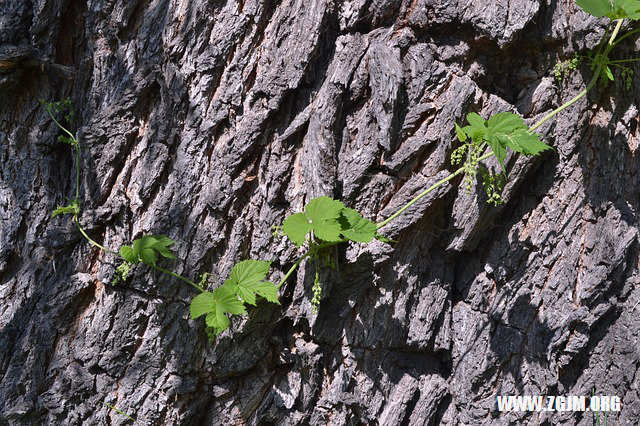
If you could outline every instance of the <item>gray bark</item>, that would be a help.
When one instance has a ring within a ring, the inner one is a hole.
[[[167,265],[190,277],[208,270],[220,284],[235,261],[247,258],[274,260],[274,280],[296,260],[291,244],[271,236],[271,228],[314,196],[329,195],[381,221],[429,184],[453,171],[447,158],[455,147],[452,124],[472,110],[484,114],[517,110],[531,123],[581,90],[592,74],[585,65],[558,86],[551,75],[555,62],[600,41],[605,23],[588,17],[572,2],[521,0],[415,0],[286,1],[6,0],[0,4],[0,424],[131,424],[100,401],[112,404],[145,424],[591,424],[591,413],[497,413],[496,394],[604,394],[621,396],[622,412],[610,414],[609,421],[636,425],[640,418],[638,326],[639,279],[638,222],[639,205],[638,104],[639,78],[628,91],[620,80],[597,90],[539,130],[557,150],[538,158],[510,157],[510,177],[501,207],[488,206],[479,186],[468,195],[460,178],[440,188],[382,231],[398,243],[342,246],[336,252],[338,269],[323,270],[324,298],[317,316],[310,311],[313,265],[306,265],[281,291],[282,307],[263,302],[210,344],[202,322],[187,319],[193,289],[141,266],[124,286],[110,287],[116,259],[89,246],[67,219],[51,219],[50,211],[74,190],[73,159],[68,146],[55,142],[58,131],[36,100],[72,97],[77,112],[76,130],[82,145],[82,222],[94,239],[115,248],[147,232],[165,234],[176,240],[179,260]]]

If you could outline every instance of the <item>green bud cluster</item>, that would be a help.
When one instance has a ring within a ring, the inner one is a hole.
[[[466,160],[463,166],[464,168],[464,179],[466,187],[466,191],[469,195],[472,190],[474,184],[475,178],[478,168],[479,161],[478,160],[482,153],[482,148],[476,145],[468,144],[468,151]]]
[[[504,202],[501,196],[502,191],[506,182],[505,176],[502,174],[495,174],[491,173],[482,167],[479,171],[482,179],[482,186],[486,193],[488,198],[487,202],[495,206],[501,205]]]
[[[311,301],[312,305],[312,310],[314,314],[317,313],[321,301],[322,293],[322,287],[319,279],[319,275],[317,267],[316,268],[314,283],[312,288],[313,296]]]
[[[111,284],[114,286],[121,282],[125,282],[131,270],[133,264],[127,261],[125,261],[117,267]]]

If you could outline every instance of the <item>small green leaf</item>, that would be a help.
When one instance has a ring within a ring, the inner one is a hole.
[[[517,152],[519,152],[525,155],[538,155],[540,152],[554,148],[541,141],[538,135],[528,130],[520,129],[509,135],[502,136],[504,143],[511,149]]]
[[[321,196],[313,199],[307,203],[304,213],[297,213],[288,217],[283,224],[283,231],[296,245],[300,246],[304,243],[309,232],[314,231],[315,236],[322,240],[330,242],[336,242],[340,240],[341,225],[339,224],[338,219],[344,207],[343,203],[325,196]]]
[[[506,170],[504,162],[506,158],[506,150],[504,145],[500,141],[500,137],[496,137],[488,142],[496,157],[502,170],[506,173]]]
[[[343,203],[325,196],[321,196],[313,199],[306,205],[305,210],[306,215],[313,225],[316,223],[332,219],[338,219],[343,208],[345,207]]]
[[[342,227],[339,222],[335,219],[331,219],[329,220],[319,221],[313,224],[313,228],[315,236],[320,239],[324,241],[331,242],[335,242],[340,241],[340,236],[342,229]]]
[[[360,213],[353,209],[349,208],[345,208],[342,212],[342,216],[344,217],[342,234],[348,239],[355,242],[368,243],[372,241],[375,237],[377,229],[375,223],[363,217]]]
[[[156,266],[157,257],[156,253],[153,249],[149,248],[142,248],[140,251],[139,256],[140,260],[144,263],[150,266]]]
[[[610,13],[612,9],[610,0],[576,0],[576,3],[587,13],[597,17],[602,17],[606,16]]]
[[[226,284],[217,288],[213,293],[205,291],[193,299],[190,306],[191,316],[194,319],[204,314],[207,314],[205,321],[208,326],[215,329],[215,334],[219,334],[228,328],[230,323],[227,314],[242,314],[246,313],[243,303],[238,299],[234,290],[232,287]]]
[[[119,251],[123,259],[133,264],[138,264],[139,262],[138,258],[134,255],[132,247],[128,246],[122,246]]]
[[[478,114],[474,112],[467,114],[467,119],[471,126],[475,129],[481,129],[485,127],[485,120]]]
[[[52,217],[54,218],[60,215],[68,215],[66,214],[74,215],[78,215],[80,212],[79,202],[76,200],[67,200],[71,203],[66,206],[59,206],[52,211]]]
[[[272,303],[280,304],[278,297],[278,290],[274,283],[265,281],[256,284],[253,288],[256,293],[260,296],[265,298],[268,301]]]
[[[605,66],[605,72],[609,80],[614,81],[614,77],[612,71],[609,66]]]
[[[311,231],[313,227],[306,217],[304,213],[296,213],[286,218],[283,224],[283,231],[292,242],[298,246],[303,245],[306,239],[306,237]]]
[[[509,112],[503,112],[491,116],[487,122],[487,126],[489,131],[493,134],[498,133],[510,133],[518,129],[523,129],[528,127],[524,122],[524,121],[519,115]]]
[[[256,295],[263,296],[262,292],[269,296],[268,301],[277,301],[277,290],[272,283],[266,283],[262,282],[268,274],[271,262],[266,261],[248,260],[244,260],[235,265],[231,270],[229,278],[225,281],[225,285],[232,289],[236,295],[245,302],[252,305],[256,305]]]
[[[467,136],[461,127],[456,123],[455,122],[455,127],[456,135],[459,141],[461,142],[465,142],[467,138]]]
[[[133,263],[137,264],[141,262],[151,266],[156,266],[158,254],[166,258],[175,258],[175,256],[168,247],[175,242],[166,236],[143,235],[140,239],[134,240],[132,246],[125,249],[125,247],[121,248],[121,255],[125,257],[122,251],[126,250],[127,260]]]
[[[230,279],[236,283],[255,282],[265,279],[269,271],[271,262],[267,261],[245,260],[236,264],[232,269],[230,273]]]
[[[191,318],[195,319],[214,310],[216,301],[214,294],[210,292],[206,291],[201,293],[192,300],[190,306],[190,310]]]

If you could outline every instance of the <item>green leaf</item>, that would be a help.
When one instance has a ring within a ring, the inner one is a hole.
[[[325,196],[321,196],[313,199],[305,206],[305,213],[307,217],[313,224],[327,220],[334,219],[338,219],[343,208],[345,207],[343,203]]]
[[[156,252],[152,249],[148,248],[142,248],[140,251],[139,256],[140,260],[144,263],[151,266],[156,266],[157,256]]]
[[[612,19],[623,19],[628,18],[634,20],[640,19],[640,0],[615,0],[613,8],[613,12],[607,15]]]
[[[288,217],[283,224],[283,231],[296,245],[300,246],[304,243],[309,232],[314,231],[315,236],[322,240],[330,242],[335,242],[340,240],[341,225],[339,224],[338,219],[344,207],[343,203],[325,196],[321,196],[311,200],[306,205],[304,213],[297,213]]]
[[[472,113],[468,115],[470,125],[463,129],[468,134],[473,130],[473,139],[477,144],[477,139],[483,140],[490,146],[498,161],[504,173],[505,170],[506,148],[527,155],[536,155],[542,151],[551,148],[540,140],[538,135],[530,131],[523,119],[518,115],[511,112],[504,112],[493,115],[485,122],[479,115]]]
[[[234,290],[226,284],[213,291],[213,293],[206,291],[197,296],[192,300],[190,308],[191,316],[194,319],[202,315],[207,314],[205,321],[208,326],[214,328],[215,334],[219,334],[228,328],[230,323],[227,314],[241,314],[246,313],[243,303],[238,299]]]
[[[269,271],[271,262],[267,261],[245,260],[236,264],[231,270],[229,279],[236,283],[255,282],[265,279]]]
[[[174,243],[174,241],[167,237],[162,235],[157,236],[149,235],[143,235],[140,239],[134,240],[131,247],[122,247],[120,251],[121,256],[130,262],[137,264],[141,262],[151,266],[156,266],[158,254],[166,258],[175,258],[175,256],[168,247]],[[124,249],[125,254],[122,253]]]
[[[244,302],[252,305],[256,305],[256,295],[262,296],[272,302],[277,303],[277,288],[271,283],[262,282],[268,274],[271,262],[265,261],[249,260],[245,260],[240,262],[233,267],[229,277],[225,282],[225,285],[232,289]]]
[[[504,145],[500,140],[500,136],[496,136],[490,141],[488,141],[489,145],[494,153],[497,159],[502,170],[506,173],[504,162],[506,158],[506,149]]]
[[[175,256],[168,247],[174,244],[175,242],[169,238],[163,235],[159,235],[157,236],[152,236],[149,240],[149,248],[151,248],[158,252],[163,257],[175,259]]]
[[[471,113],[467,115],[467,119],[470,124],[475,130],[482,129],[487,126],[485,126],[486,121],[478,114],[474,112]]]
[[[215,289],[213,293],[216,298],[216,310],[222,311],[226,313],[235,314],[237,315],[242,314],[247,314],[243,303],[238,298],[234,290],[231,286],[223,285]]]
[[[65,215],[69,214],[74,215],[78,215],[80,212],[79,202],[76,200],[70,200],[70,204],[66,206],[59,206],[52,211],[52,217],[54,218],[60,215]]]
[[[524,129],[528,127],[524,122],[524,121],[519,115],[509,112],[503,112],[491,116],[487,122],[487,126],[489,131],[494,134],[497,133],[510,133],[518,129]]]
[[[460,126],[456,123],[455,124],[455,129],[457,137],[460,142],[465,142],[467,138],[467,136]]]
[[[306,239],[307,234],[309,234],[313,227],[306,217],[305,213],[296,213],[286,218],[283,224],[283,231],[292,242],[298,246],[303,245]]]
[[[135,239],[132,245],[133,249],[133,254],[135,258],[139,260],[141,251],[144,246],[143,245],[143,241],[145,237],[144,236],[140,239]]]
[[[368,243],[372,241],[375,237],[377,230],[375,223],[363,217],[360,213],[353,209],[349,208],[345,208],[342,212],[344,219],[343,223],[347,226],[343,226],[342,234],[348,239],[355,242]]]
[[[228,328],[230,324],[230,320],[221,310],[215,310],[207,314],[205,321],[207,326],[212,327],[214,330],[215,335],[219,335]]]
[[[527,129],[519,129],[510,135],[506,136],[506,145],[513,150],[524,154],[525,155],[537,155],[543,151],[553,149],[553,148],[540,140],[539,135],[536,134]]]
[[[605,72],[609,80],[614,81],[614,77],[612,71],[609,66],[605,66]]]
[[[256,293],[260,296],[265,298],[268,301],[272,303],[280,304],[278,297],[278,289],[274,283],[270,282],[263,281],[256,284],[253,288]]]
[[[316,237],[324,241],[331,242],[335,242],[340,241],[340,236],[342,229],[342,227],[339,222],[335,219],[319,221],[312,225]]]
[[[132,247],[128,246],[122,246],[119,251],[122,258],[128,262],[135,264],[138,264],[139,262],[138,258],[134,255]]]
[[[206,291],[201,293],[192,300],[190,306],[190,310],[191,318],[195,319],[214,310],[216,301],[214,294],[210,292]]]
[[[133,255],[133,250],[131,247],[127,246],[123,246],[121,247],[120,248],[120,256],[125,260],[130,263],[133,263],[137,265],[139,263],[137,258]]]
[[[611,4],[610,0],[576,0],[576,3],[587,13],[597,17],[603,17],[608,15],[612,10]]]
[[[344,204],[338,200],[334,200],[326,196],[322,196],[313,199],[305,206],[305,215],[311,222],[314,233],[319,239],[330,242],[335,242],[340,240],[340,233],[342,228],[338,221],[342,210],[344,209]]]

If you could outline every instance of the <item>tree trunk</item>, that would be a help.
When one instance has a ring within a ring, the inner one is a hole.
[[[589,18],[573,2],[546,0],[414,0],[167,1],[153,0],[6,0],[0,4],[0,343],[0,424],[132,424],[108,404],[146,424],[545,424],[591,424],[593,413],[498,413],[495,395],[618,395],[623,411],[608,414],[610,423],[635,424],[640,417],[638,326],[639,232],[638,78],[628,90],[622,78],[599,88],[538,130],[556,149],[540,157],[511,156],[503,206],[489,206],[479,184],[468,195],[461,177],[443,186],[380,231],[396,243],[340,246],[336,251],[337,269],[320,268],[324,290],[319,312],[313,315],[310,302],[315,266],[308,262],[280,289],[281,306],[261,301],[247,316],[233,318],[231,329],[209,343],[203,320],[189,320],[188,305],[195,293],[191,287],[141,265],[124,285],[110,286],[117,259],[89,245],[67,218],[51,218],[51,211],[75,191],[74,161],[69,147],[56,141],[59,132],[37,100],[72,98],[76,115],[74,127],[82,146],[81,222],[93,239],[114,249],[145,233],[165,234],[177,241],[178,260],[162,264],[191,278],[208,271],[220,285],[236,261],[248,258],[273,260],[272,278],[279,279],[297,257],[293,245],[272,236],[272,228],[314,196],[328,195],[380,222],[433,182],[453,171],[448,158],[454,148],[454,123],[473,110],[485,117],[501,111],[518,111],[530,124],[584,88],[593,73],[585,63],[558,84],[553,77],[554,64],[598,43],[604,33],[605,21]]]

